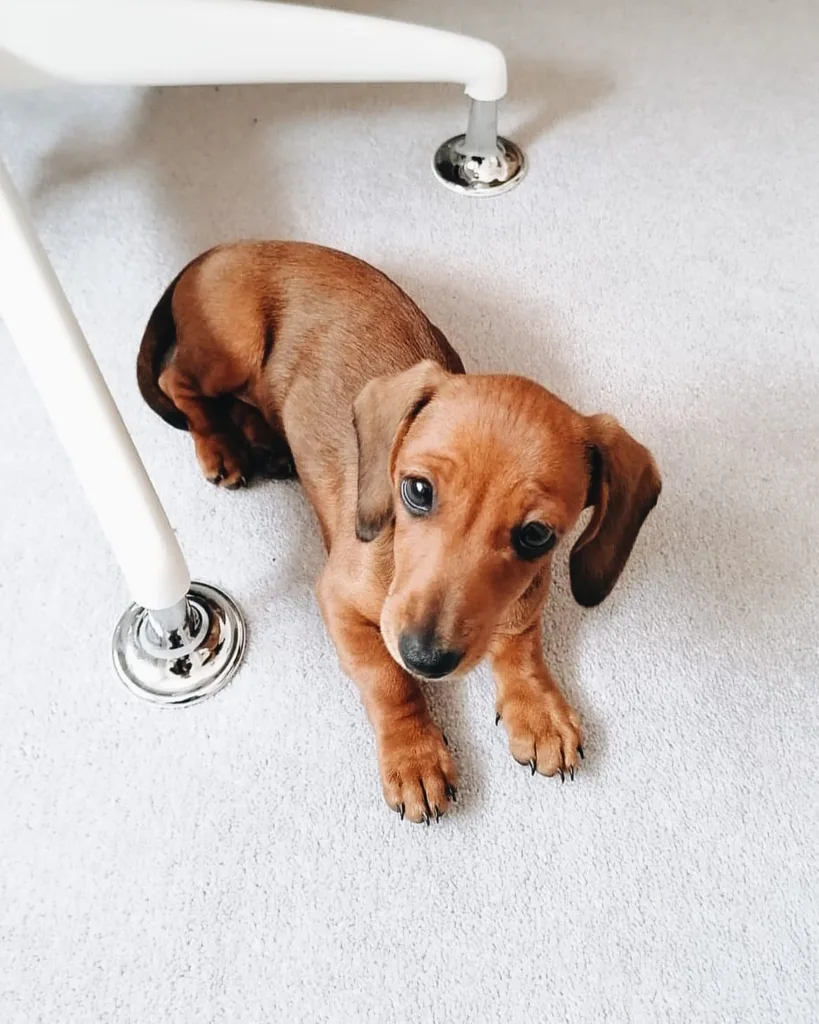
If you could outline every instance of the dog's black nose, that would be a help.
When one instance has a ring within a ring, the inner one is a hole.
[[[453,672],[463,658],[463,652],[441,647],[434,636],[427,633],[405,632],[400,635],[398,646],[402,660],[410,671],[426,678],[441,678]]]

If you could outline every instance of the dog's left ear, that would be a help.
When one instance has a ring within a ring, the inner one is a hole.
[[[366,384],[354,402],[353,417],[358,445],[358,491],[356,517],[356,536],[363,541],[372,541],[391,520],[394,512],[390,474],[391,455],[400,444],[414,419],[433,397],[438,387],[448,375],[439,364],[431,360],[426,360],[399,374],[375,378]]]
[[[627,433],[613,417],[604,415],[588,417],[587,443],[589,452],[590,478],[586,506],[594,505],[594,512],[584,531],[573,547],[570,559],[570,572],[572,592],[579,604],[589,607],[602,603],[614,587],[626,563],[644,521],[657,502],[661,491],[661,478],[651,453]]]

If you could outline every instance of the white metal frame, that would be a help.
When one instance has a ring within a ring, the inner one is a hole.
[[[463,84],[468,95],[478,101],[497,101],[505,95],[507,86],[506,62],[500,50],[489,42],[433,28],[334,10],[254,0],[0,0],[0,59],[4,48],[21,62],[16,74],[21,84],[34,84],[45,76],[74,82],[128,85],[181,85],[280,82],[447,82]]]
[[[29,217],[5,167],[0,162],[0,311],[126,578],[134,602],[151,609],[169,608],[185,597],[190,581],[184,558],[158,498]]]

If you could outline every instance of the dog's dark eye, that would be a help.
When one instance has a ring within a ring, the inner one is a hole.
[[[408,511],[417,516],[425,515],[431,511],[434,500],[434,488],[428,480],[420,477],[405,477],[401,483],[401,497]]]
[[[548,552],[554,545],[557,539],[554,531],[548,526],[540,522],[532,521],[517,527],[512,531],[512,543],[519,556],[525,559],[534,559]]]

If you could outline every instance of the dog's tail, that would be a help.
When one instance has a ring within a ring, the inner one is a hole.
[[[171,426],[181,430],[188,430],[187,419],[158,385],[158,379],[168,355],[176,342],[176,324],[173,316],[172,303],[174,291],[187,266],[168,286],[152,313],[145,330],[139,349],[136,368],[138,385],[141,395],[150,408]]]

